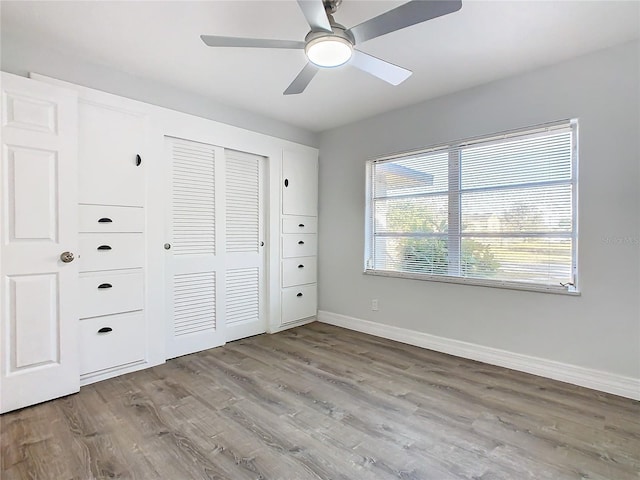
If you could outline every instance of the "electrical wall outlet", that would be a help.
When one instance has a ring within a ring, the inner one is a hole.
[[[377,311],[379,310],[378,299],[372,299],[371,302],[371,310],[373,311]]]

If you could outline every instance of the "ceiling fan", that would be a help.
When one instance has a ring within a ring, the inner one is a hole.
[[[355,49],[356,44],[438,17],[458,11],[462,6],[461,0],[412,0],[393,9],[349,29],[337,23],[332,17],[343,0],[296,0],[311,28],[304,41],[297,41],[201,35],[203,42],[210,47],[237,47],[260,48],[303,49],[309,61],[285,91],[284,95],[298,94],[303,92],[320,68],[332,68],[348,63],[393,85],[399,85],[411,75],[411,71]]]

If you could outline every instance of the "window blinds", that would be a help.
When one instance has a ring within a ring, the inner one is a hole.
[[[473,280],[477,283],[508,286],[512,284],[564,290],[575,285],[576,268],[576,121],[465,141],[426,151],[372,161],[370,167],[368,208],[370,226],[367,236],[367,272],[393,272],[421,277],[439,276]]]

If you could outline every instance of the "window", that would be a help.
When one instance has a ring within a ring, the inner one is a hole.
[[[367,211],[365,273],[555,292],[576,292],[577,214],[577,120],[554,124],[454,143],[425,150],[368,161],[367,167]]]

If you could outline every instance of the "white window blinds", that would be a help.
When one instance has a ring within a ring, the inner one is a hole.
[[[371,161],[368,167],[368,216],[366,272],[465,282],[496,286],[564,291],[576,289],[576,143],[576,121],[566,121],[558,124],[461,142],[425,151]]]

